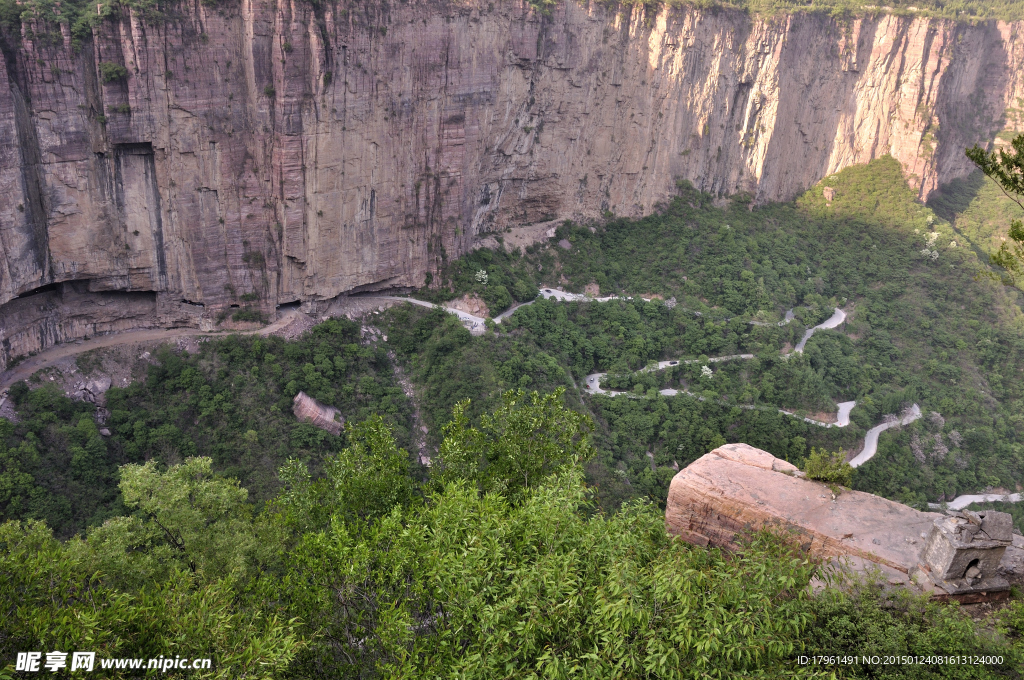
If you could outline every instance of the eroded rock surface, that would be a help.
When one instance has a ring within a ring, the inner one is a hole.
[[[1019,24],[988,22],[971,26],[943,20],[881,14],[847,22],[809,14],[758,19],[741,12],[687,8],[619,12],[596,3],[560,2],[545,16],[515,2],[314,3],[242,1],[238,4],[181,3],[154,25],[127,7],[100,25],[78,51],[57,27],[28,23],[0,67],[0,305],[0,370],[13,357],[59,341],[122,326],[211,325],[238,304],[272,317],[277,304],[299,301],[308,306],[350,291],[418,286],[447,258],[466,251],[481,233],[552,219],[645,214],[672,195],[679,178],[713,193],[749,191],[759,200],[786,199],[841,168],[892,153],[922,196],[971,168],[962,149],[1022,123],[1005,112],[1024,97],[1024,48]],[[80,295],[150,295],[84,314],[54,313],[52,321],[10,300],[70,280]],[[100,64],[124,66],[128,76],[104,81]]]
[[[768,527],[790,533],[809,555],[822,560],[840,562],[862,571],[877,568],[894,584],[918,586],[938,597],[955,597],[963,602],[1004,597],[1009,586],[1002,575],[1016,573],[1022,552],[1011,545],[1009,516],[1004,513],[990,513],[973,524],[967,519],[920,511],[871,494],[845,489],[838,496],[824,483],[806,480],[795,466],[746,444],[730,444],[711,451],[678,473],[671,482],[666,511],[667,531],[692,543],[737,549],[745,532]],[[955,540],[943,541],[946,532],[955,533]]]
[[[335,435],[340,435],[344,425],[344,419],[337,408],[324,405],[300,390],[293,400],[293,412],[298,420],[311,423],[317,427]]]
[[[670,532],[697,544],[736,547],[743,530],[774,526],[797,531],[801,545],[812,555],[821,559],[852,555],[905,572],[914,565],[934,520],[942,516],[937,513],[922,513],[906,506],[866,493],[848,490],[835,497],[827,485],[797,477],[797,468],[763,451],[744,444],[730,444],[712,451],[679,472],[671,482],[666,513],[666,524]]]

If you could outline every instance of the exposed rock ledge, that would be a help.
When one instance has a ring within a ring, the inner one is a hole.
[[[836,497],[827,485],[802,478],[802,473],[794,466],[766,452],[744,444],[730,444],[711,451],[678,473],[671,483],[666,512],[667,531],[692,543],[735,549],[744,530],[774,527],[794,532],[804,550],[813,558],[843,561],[860,570],[878,567],[892,584],[914,584],[942,599],[951,597],[966,602],[1003,598],[1008,587],[1002,576],[1015,577],[1024,546],[1019,536],[1001,538],[998,545],[985,543],[950,550],[999,550],[994,563],[981,559],[981,567],[988,567],[983,579],[973,579],[971,584],[941,580],[948,570],[929,564],[923,553],[936,553],[931,547],[945,535],[939,524],[979,522],[985,518],[950,518],[938,513],[922,512],[877,496],[847,489]]]
[[[293,412],[298,420],[310,423],[319,428],[336,435],[340,435],[344,425],[344,419],[337,408],[324,405],[300,390],[293,400]]]

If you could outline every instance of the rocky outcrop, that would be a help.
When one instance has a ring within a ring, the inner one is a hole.
[[[141,319],[134,301],[114,325],[212,324],[235,304],[271,315],[278,303],[301,301],[309,305],[350,291],[417,286],[444,260],[463,253],[481,233],[556,218],[645,214],[672,195],[678,178],[715,193],[750,192],[759,200],[786,199],[845,166],[892,153],[922,195],[970,168],[961,150],[1021,121],[1003,114],[1024,99],[1024,49],[1018,24],[990,22],[972,26],[934,19],[880,15],[845,21],[805,14],[759,19],[734,11],[687,8],[618,11],[596,3],[561,2],[546,16],[519,2],[306,3],[299,0],[205,4],[192,0],[167,8],[156,23],[127,8],[96,27],[93,38],[74,49],[67,29],[27,22],[20,37],[6,36],[0,76],[0,304],[60,282],[76,281],[76,294],[149,293],[153,310]],[[0,361],[84,331],[93,322],[42,322],[4,304],[0,318],[9,338]]]
[[[838,495],[825,484],[805,479],[796,467],[763,451],[744,444],[730,444],[713,450],[678,473],[671,482],[666,511],[666,525],[668,532],[697,545],[738,549],[748,531],[769,528],[789,536],[813,559],[846,563],[859,570],[878,569],[894,584],[914,585],[941,599],[954,598],[965,602],[998,599],[1007,596],[1009,585],[999,567],[1020,577],[1015,571],[1022,552],[1011,546],[1011,519],[1006,513],[951,517],[921,511],[870,494],[844,489]]]
[[[794,466],[767,453],[744,444],[730,444],[712,451],[679,472],[671,482],[666,513],[666,524],[670,532],[698,544],[736,547],[744,531],[770,526],[796,531],[802,545],[813,557],[825,559],[851,555],[907,573],[909,564],[914,563],[938,513],[921,513],[906,506],[866,493],[846,490],[836,498],[827,485],[801,478]]]
[[[293,398],[293,413],[299,421],[307,422],[334,435],[340,435],[344,425],[344,419],[337,408],[324,405],[301,391]]]
[[[463,296],[447,303],[447,306],[477,317],[486,318],[490,317],[490,312],[484,300],[474,295],[468,293]]]

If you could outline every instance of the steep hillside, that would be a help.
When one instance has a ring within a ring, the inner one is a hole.
[[[3,66],[0,70],[0,323],[0,363],[63,340],[131,327],[170,325],[213,326],[232,305],[269,315],[284,301],[316,302],[357,289],[418,286],[483,232],[547,219],[646,214],[671,196],[679,177],[712,194],[748,192],[759,202],[790,199],[830,172],[887,154],[898,158],[919,197],[970,169],[961,150],[1018,124],[1003,115],[1024,96],[1022,25],[992,20],[973,23],[911,15],[750,14],[740,9],[556,3],[542,12],[516,2],[316,3],[99,3],[95,19],[73,2],[65,10],[82,12],[72,25],[62,24],[59,5],[35,0],[16,6],[4,3]]]

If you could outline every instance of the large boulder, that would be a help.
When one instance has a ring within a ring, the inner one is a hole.
[[[344,419],[337,408],[324,405],[300,390],[293,400],[293,412],[297,419],[310,423],[335,435],[340,435],[344,424]]]
[[[693,543],[735,548],[745,530],[773,527],[792,532],[802,546],[813,558],[825,559],[852,556],[907,574],[917,563],[922,546],[939,514],[922,512],[871,494],[844,489],[837,497],[827,484],[805,479],[796,467],[766,452],[744,444],[729,444],[710,452],[678,473],[671,483],[666,513],[668,531]]]
[[[678,473],[671,482],[666,511],[666,525],[668,532],[697,545],[737,549],[747,532],[769,527],[789,534],[810,557],[861,571],[878,571],[890,584],[917,587],[940,599],[956,599],[964,603],[1004,599],[1010,587],[1005,577],[1019,576],[1024,553],[1013,542],[1011,518],[1003,512],[937,514],[922,511],[870,494],[842,488],[838,494],[826,484],[809,480],[793,465],[746,444],[731,444],[714,449]]]

